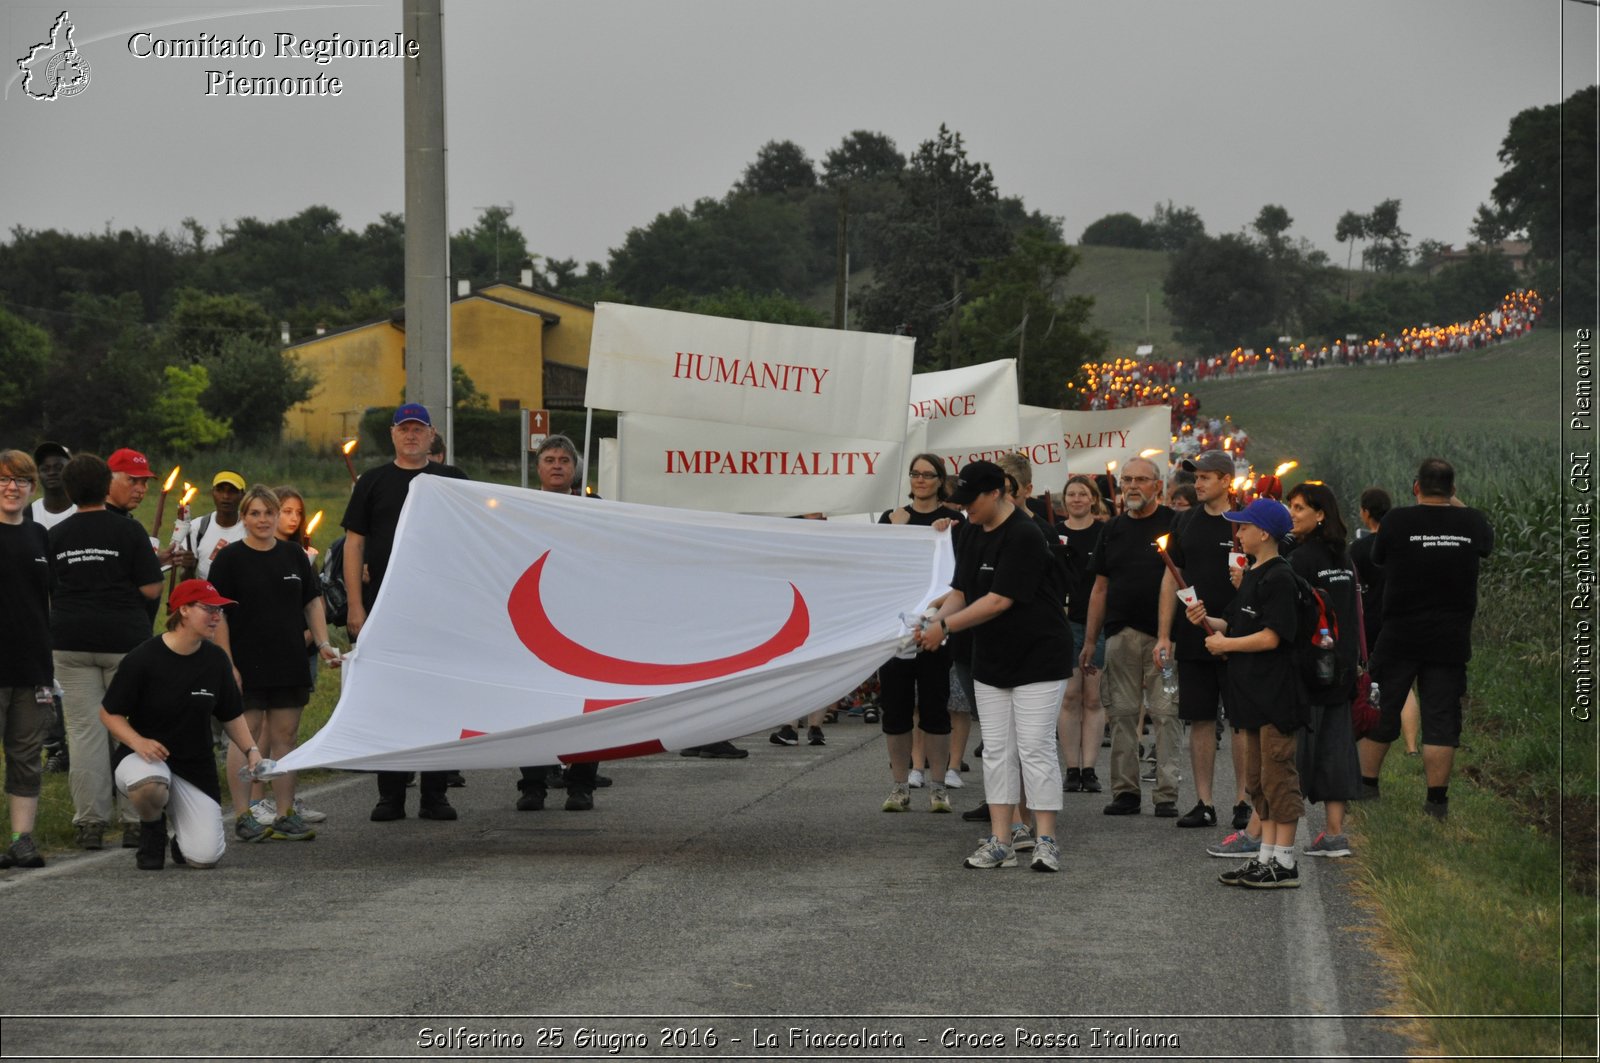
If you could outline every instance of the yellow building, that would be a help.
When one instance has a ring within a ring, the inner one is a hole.
[[[498,283],[457,296],[451,303],[452,361],[462,367],[493,409],[582,408],[594,314],[592,305],[517,284]],[[358,433],[362,416],[369,408],[399,405],[405,385],[405,346],[404,313],[402,308],[390,316],[327,333],[287,347],[286,352],[316,374],[316,385],[310,398],[287,414],[284,438],[303,441],[315,449],[332,449]]]

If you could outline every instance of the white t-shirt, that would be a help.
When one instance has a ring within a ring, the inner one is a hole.
[[[192,518],[185,547],[197,557],[196,576],[201,579],[209,579],[209,570],[216,553],[228,544],[240,541],[246,536],[242,520],[237,520],[230,528],[219,525],[214,513]],[[206,523],[202,534],[201,529],[202,520]],[[196,535],[201,536],[196,542]]]
[[[71,506],[66,510],[58,514],[49,512],[45,507],[45,500],[41,498],[32,503],[30,509],[33,520],[47,530],[55,525],[60,523],[77,512],[77,506]]]

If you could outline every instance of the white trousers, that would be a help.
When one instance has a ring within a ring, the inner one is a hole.
[[[1025,783],[1029,808],[1044,811],[1060,810],[1063,805],[1063,785],[1057,746],[1057,720],[1066,680],[1055,680],[1008,688],[991,687],[981,682],[974,683],[983,745],[985,800],[991,804],[1020,804]]]
[[[227,847],[220,805],[208,795],[182,778],[174,776],[165,762],[148,763],[135,753],[122,758],[115,771],[116,788],[124,795],[142,783],[157,781],[167,783],[169,796],[166,813],[185,859],[193,865],[215,865]]]

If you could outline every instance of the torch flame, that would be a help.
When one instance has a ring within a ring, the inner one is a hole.
[[[165,481],[162,488],[163,493],[169,492],[176,481],[182,466],[175,466]]]
[[[1160,448],[1148,448],[1140,452],[1139,457],[1142,458],[1148,458],[1161,453]]]
[[[356,448],[358,440],[356,438],[352,438],[343,445],[341,449],[343,454],[348,455]]]
[[[1114,460],[1107,463],[1106,468],[1108,473],[1113,473],[1118,465],[1118,461]]]
[[[1165,534],[1158,536],[1155,541],[1159,549],[1164,552],[1167,548],[1169,536]]]
[[[1223,444],[1223,448],[1226,450],[1231,450],[1231,445],[1233,440],[1231,436],[1225,438]]]
[[[1232,481],[1231,487],[1234,491],[1238,491],[1244,484],[1247,478],[1243,475],[1238,475]]]
[[[318,510],[307,524],[304,532],[307,537],[314,533],[323,516],[323,510]]]
[[[180,499],[180,505],[188,505],[197,493],[197,488],[186,482],[184,492]]]
[[[1281,478],[1288,471],[1298,466],[1298,461],[1292,460],[1278,465],[1275,471],[1275,475]]]

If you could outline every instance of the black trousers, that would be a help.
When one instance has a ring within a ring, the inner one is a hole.
[[[378,771],[377,782],[380,799],[403,804],[407,787],[416,772]],[[425,771],[420,774],[420,801],[423,806],[435,804],[445,799],[448,773],[443,771]]]
[[[595,788],[595,784],[598,773],[598,762],[590,761],[571,764],[566,769],[567,788],[569,792],[592,793]],[[546,778],[549,771],[559,769],[560,765],[546,765],[520,768],[521,778],[518,784],[519,792],[547,792]]]

